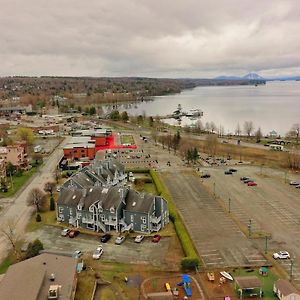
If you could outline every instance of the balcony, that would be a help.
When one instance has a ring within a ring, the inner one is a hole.
[[[109,219],[110,220],[105,220],[104,223],[105,225],[116,226],[117,224],[117,220],[113,220]]]
[[[94,220],[89,218],[82,218],[82,223],[90,224],[94,224]]]
[[[161,219],[161,216],[157,217],[155,217],[151,216],[150,218],[150,222],[157,224],[160,223]]]
[[[151,227],[152,231],[156,231],[156,232],[160,230],[161,228],[161,224],[155,225],[154,226],[153,223]]]

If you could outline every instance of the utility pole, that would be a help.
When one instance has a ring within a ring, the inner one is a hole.
[[[228,203],[228,212],[231,213],[231,199],[229,196]]]
[[[214,181],[213,186],[213,192],[214,198],[216,198],[216,194],[215,187],[216,185]]]
[[[293,257],[290,261],[290,281],[292,281],[293,275],[293,268],[294,260]]]
[[[250,239],[251,235],[251,231],[252,227],[251,229],[252,225],[252,221],[253,220],[249,219],[248,228],[248,235]]]
[[[266,234],[265,239],[265,254],[267,254],[268,248],[268,237]]]

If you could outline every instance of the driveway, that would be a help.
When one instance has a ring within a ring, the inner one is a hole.
[[[41,240],[44,246],[45,250],[52,251],[58,253],[72,254],[76,250],[81,250],[86,255],[91,256],[96,247],[100,244],[102,244],[104,252],[101,258],[103,260],[120,262],[125,263],[144,264],[149,263],[155,266],[161,266],[164,262],[168,250],[170,238],[166,237],[162,238],[159,243],[152,243],[150,238],[145,238],[143,242],[139,244],[135,243],[133,239],[127,239],[120,245],[115,245],[114,242],[115,238],[113,237],[106,243],[101,243],[98,237],[92,235],[80,234],[75,238],[63,237],[60,235],[61,229],[51,226],[44,226],[40,229],[26,234],[26,241],[32,241],[37,238]]]

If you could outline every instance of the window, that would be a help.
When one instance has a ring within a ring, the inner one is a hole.
[[[147,226],[142,224],[141,227],[141,231],[146,231],[147,230]]]
[[[131,223],[135,222],[134,221],[134,215],[131,215],[130,218]]]
[[[60,221],[64,221],[64,215],[59,215],[59,217]]]
[[[63,213],[63,209],[64,211],[63,207],[59,207],[58,209],[60,214]]]
[[[144,215],[142,218],[141,216],[142,223],[145,224],[146,224],[146,217]]]
[[[105,215],[103,213],[101,216],[101,219],[104,223],[105,219]]]

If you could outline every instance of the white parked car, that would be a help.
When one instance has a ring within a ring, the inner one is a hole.
[[[290,254],[286,251],[278,251],[280,252],[273,253],[273,258],[276,259],[290,259]]]
[[[69,234],[70,230],[71,229],[66,228],[61,231],[61,236],[67,236]]]
[[[143,241],[144,237],[143,235],[140,235],[136,236],[136,237],[134,241],[137,243],[141,243]]]
[[[72,256],[74,258],[80,258],[82,256],[82,252],[79,250],[75,250]]]
[[[115,243],[115,244],[119,245],[123,243],[125,240],[125,236],[120,236],[116,238]]]
[[[100,259],[100,257],[101,257],[103,253],[103,249],[101,245],[99,245],[94,252],[92,256],[94,260],[95,259]]]
[[[292,182],[291,180],[289,184],[292,185],[296,186],[300,184],[299,182],[292,180]]]

